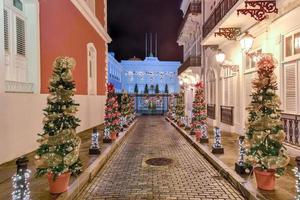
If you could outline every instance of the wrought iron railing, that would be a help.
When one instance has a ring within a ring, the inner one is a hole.
[[[216,119],[216,105],[214,104],[207,104],[207,114],[208,118],[212,119]]]
[[[179,75],[183,72],[189,67],[200,67],[201,65],[201,56],[191,56],[187,58],[178,69],[178,75]]]
[[[207,20],[206,21],[203,26],[203,32],[202,30],[203,36],[204,39],[214,28],[223,18],[231,9],[239,0],[222,0],[214,10]]]
[[[188,18],[190,14],[195,15],[200,14],[201,12],[201,1],[197,0],[198,1],[191,2],[184,17],[183,21],[180,26],[178,33],[178,37],[179,37],[183,29]]]
[[[234,107],[232,106],[220,106],[221,108],[221,122],[232,126],[234,125]]]
[[[284,130],[286,134],[285,142],[295,145],[300,146],[299,141],[299,127],[300,115],[298,115],[282,113],[282,117],[281,118],[283,122]]]

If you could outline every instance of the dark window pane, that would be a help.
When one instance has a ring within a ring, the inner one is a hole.
[[[297,32],[294,36],[294,50],[295,54],[300,54],[300,31],[298,34]]]
[[[286,57],[291,56],[292,56],[292,36],[290,36],[286,38],[285,41],[285,55]]]

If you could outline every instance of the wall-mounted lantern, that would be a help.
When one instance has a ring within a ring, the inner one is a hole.
[[[245,32],[245,35],[241,38],[240,43],[242,51],[247,52],[245,53],[249,52],[253,45],[254,41],[254,37],[250,34],[247,32]]]
[[[216,61],[221,64],[225,61],[226,56],[224,52],[222,52],[219,48],[218,51],[215,57],[216,57]]]

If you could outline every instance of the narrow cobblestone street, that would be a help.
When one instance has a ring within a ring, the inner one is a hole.
[[[90,184],[86,186],[77,198],[78,200],[89,199],[178,199],[182,200],[189,199],[203,199],[207,200],[212,199],[243,199],[239,192],[233,188],[231,184],[219,176],[217,171],[169,124],[165,121],[163,117],[152,117],[141,117],[133,131],[126,140]],[[173,159],[173,163],[168,166],[151,166],[145,163],[146,160],[155,157],[163,157]]]

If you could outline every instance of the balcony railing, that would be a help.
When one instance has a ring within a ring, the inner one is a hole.
[[[183,29],[188,18],[190,14],[192,15],[196,15],[201,13],[201,2],[198,0],[197,1],[191,2],[184,17],[183,21],[179,29],[178,36],[179,37]]]
[[[183,72],[189,67],[200,67],[201,65],[201,56],[189,56],[191,57],[187,57],[189,58],[185,60],[187,61],[184,61],[182,65],[178,68],[178,75],[179,75]]]
[[[214,104],[207,104],[207,114],[208,118],[213,119],[217,118],[216,117],[216,105]]]
[[[286,134],[285,142],[295,145],[300,146],[299,141],[299,127],[300,115],[289,114],[283,113],[281,118],[283,122],[284,130]]]
[[[232,126],[234,125],[234,107],[232,106],[221,106],[221,122]]]
[[[203,38],[205,38],[214,28],[223,18],[231,9],[239,0],[222,0],[214,10],[213,12],[206,21],[203,26]]]

